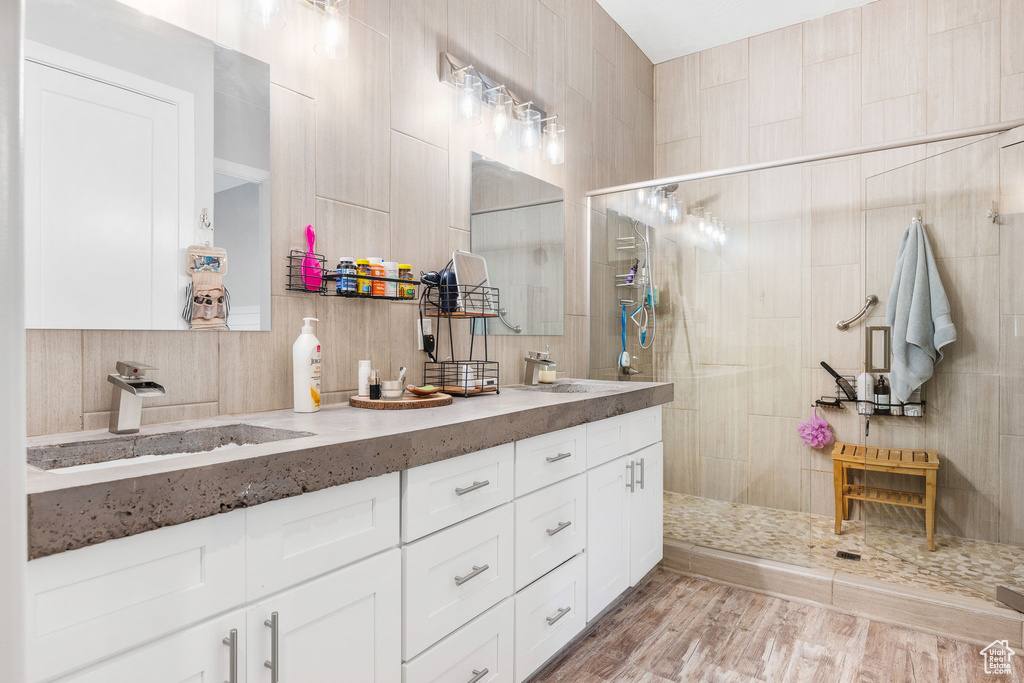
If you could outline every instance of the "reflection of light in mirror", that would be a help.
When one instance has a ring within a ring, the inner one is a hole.
[[[349,0],[323,0],[321,39],[314,47],[314,51],[328,59],[340,59],[347,56],[349,47]]]
[[[247,20],[262,29],[277,28],[283,26],[283,20],[280,0],[247,0],[246,13]]]

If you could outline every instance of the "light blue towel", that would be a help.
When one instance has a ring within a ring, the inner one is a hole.
[[[935,367],[942,359],[941,349],[957,339],[956,329],[951,319],[949,303],[941,281],[924,227],[919,219],[915,219],[903,236],[899,251],[886,313],[886,324],[891,327],[892,358],[890,380],[893,397],[900,402],[907,401],[911,393],[931,377]]]

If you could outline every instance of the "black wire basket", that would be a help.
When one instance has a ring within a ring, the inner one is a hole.
[[[495,361],[479,360],[461,360],[456,361],[428,362],[424,364],[424,383],[442,388],[443,392],[453,396],[466,397],[500,393],[499,378],[499,363]]]

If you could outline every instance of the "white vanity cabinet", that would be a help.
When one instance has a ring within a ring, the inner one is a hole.
[[[662,476],[660,406],[554,432],[417,467],[46,557],[29,563],[28,628],[30,680],[87,683],[320,683],[504,683],[525,681],[662,559]]]

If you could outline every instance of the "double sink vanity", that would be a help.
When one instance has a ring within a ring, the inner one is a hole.
[[[566,381],[544,388],[506,387],[499,396],[459,401],[447,408],[395,413],[332,406],[309,416],[282,411],[143,428],[138,435],[119,437],[103,432],[34,438],[29,443],[29,680],[125,683],[197,680],[296,683],[325,680],[483,683],[526,680],[653,568],[662,558],[662,475],[661,404],[672,401],[672,384]]]

